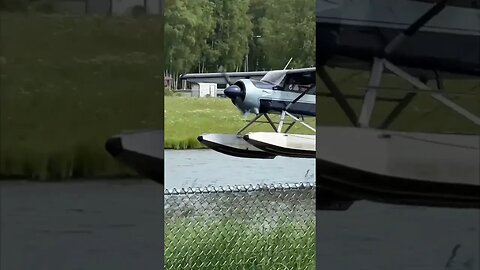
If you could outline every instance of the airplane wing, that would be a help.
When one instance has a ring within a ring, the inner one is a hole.
[[[228,83],[225,78],[225,74],[233,81],[241,79],[254,79],[259,80],[269,71],[255,71],[251,72],[237,72],[215,73],[190,73],[181,75],[180,79],[188,82],[205,83],[209,83],[226,84]]]
[[[307,68],[295,69],[287,70],[286,75],[287,78],[297,78],[299,81],[302,78],[311,82],[315,83],[316,75],[315,77],[316,68],[314,67],[310,67],[312,68]]]

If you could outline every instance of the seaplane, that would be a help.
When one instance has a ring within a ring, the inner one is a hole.
[[[321,117],[317,117],[316,164],[317,210],[347,210],[354,202],[362,200],[391,204],[432,207],[480,209],[480,117],[457,102],[451,95],[469,95],[480,104],[479,92],[444,89],[444,79],[480,79],[480,1],[474,0],[317,0],[316,23],[316,50],[317,74],[324,86],[316,92],[318,97],[332,97],[351,126],[321,126]],[[435,106],[442,106],[475,127],[467,133],[418,132],[391,128],[394,123],[419,95],[427,96]],[[362,95],[352,95],[352,89],[341,89],[333,80],[330,71],[337,69],[349,69],[369,73],[368,85],[359,89]],[[380,123],[373,124],[372,117],[376,107],[385,102],[391,103],[393,108]],[[394,88],[382,87],[382,79],[387,77],[393,75],[412,87]],[[351,103],[354,98],[360,103],[359,109],[355,110]],[[396,97],[392,98],[391,91],[397,91]]]
[[[227,155],[245,158],[272,159],[278,156],[305,158],[315,158],[315,135],[288,133],[296,123],[301,124],[309,130],[314,133],[316,129],[305,122],[305,118],[315,117],[315,104],[316,100],[315,91],[316,80],[315,68],[286,69],[292,59],[291,58],[283,70],[246,72],[195,74],[186,74],[181,76],[182,80],[198,82],[211,82],[224,83],[229,86],[224,89],[225,96],[229,98],[242,114],[255,114],[254,118],[234,134],[227,134],[211,133],[198,136],[198,140],[209,148]],[[244,132],[255,123],[269,124],[273,132]],[[272,120],[271,114],[281,115],[278,124]],[[265,120],[261,121],[262,116]]]

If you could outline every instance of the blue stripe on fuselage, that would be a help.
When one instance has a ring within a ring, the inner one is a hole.
[[[286,107],[291,102],[287,101],[283,101],[266,99],[260,99],[260,107],[259,109],[260,113],[271,113],[280,114]],[[288,111],[290,113],[296,115],[312,116],[315,117],[316,115],[316,104],[314,103],[297,102],[290,107]]]

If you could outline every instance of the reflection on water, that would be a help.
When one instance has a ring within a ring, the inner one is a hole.
[[[223,186],[230,185],[239,185],[283,183],[314,182],[315,159],[305,159],[278,157],[270,160],[238,158],[219,153],[212,150],[167,150],[165,153],[165,188],[170,189],[174,188],[201,187],[209,185]]]

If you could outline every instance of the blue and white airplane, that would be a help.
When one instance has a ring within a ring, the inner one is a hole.
[[[197,74],[186,74],[181,77],[182,80],[201,82],[222,82],[228,85],[224,92],[226,97],[230,98],[233,104],[244,114],[252,113],[256,116],[235,134],[203,134],[198,137],[199,141],[210,148],[219,152],[237,157],[270,159],[279,156],[310,158],[315,158],[315,135],[293,134],[288,133],[297,122],[315,133],[315,129],[303,121],[305,117],[316,117],[316,100],[315,89],[316,81],[315,68],[303,68],[301,69],[287,69],[264,72],[219,73]],[[253,124],[257,122],[270,124],[273,132],[243,132]],[[281,115],[279,122],[275,123],[268,114],[277,114]],[[264,117],[267,121],[259,122],[260,117]],[[286,122],[287,117],[293,121]]]

